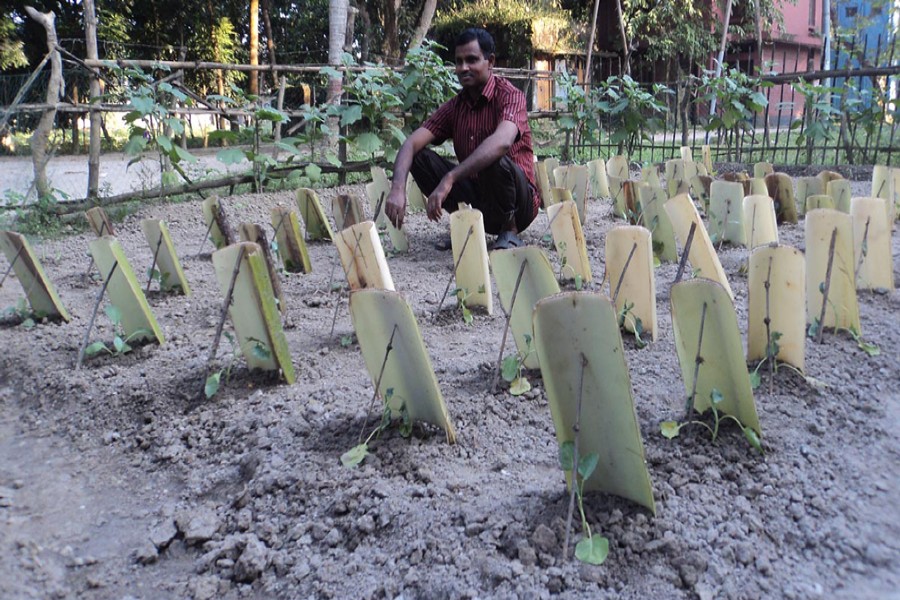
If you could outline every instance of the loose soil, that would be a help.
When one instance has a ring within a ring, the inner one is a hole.
[[[599,568],[560,558],[568,499],[549,410],[538,372],[528,374],[535,388],[523,397],[490,391],[505,318],[477,311],[468,326],[450,299],[433,319],[452,268],[451,254],[432,249],[448,222],[436,226],[420,214],[407,218],[412,252],[388,259],[395,284],[413,308],[459,439],[450,446],[441,431],[416,427],[410,440],[391,428],[374,443],[373,452],[358,469],[344,468],[338,459],[381,412],[368,410],[373,387],[357,345],[340,343],[352,330],[345,292],[332,293],[331,282],[344,280],[331,244],[310,243],[313,274],[283,276],[285,330],[299,380],[291,387],[248,371],[240,359],[215,399],[197,401],[222,301],[198,202],[149,206],[115,226],[139,279],[153,258],[139,226],[142,217],[166,220],[194,294],[188,297],[151,292],[147,297],[167,339],[164,346],[146,345],[124,356],[91,358],[79,372],[73,366],[100,283],[89,267],[87,232],[36,243],[36,251],[74,319],[69,324],[3,325],[0,380],[0,598],[458,598],[897,598],[900,587],[900,526],[897,515],[900,408],[900,293],[860,293],[862,334],[882,350],[871,358],[846,334],[826,333],[824,344],[807,343],[807,379],[785,367],[778,371],[772,395],[765,375],[756,395],[766,454],[754,453],[737,429],[728,426],[715,444],[697,427],[670,441],[659,435],[659,423],[680,415],[685,391],[675,350],[668,294],[677,266],[668,264],[656,269],[660,338],[642,350],[625,337],[626,358],[659,514],[611,496],[590,493],[584,505],[593,530],[610,538],[610,558]],[[596,281],[587,287],[602,292],[605,233],[614,226],[608,201],[591,200],[586,235]],[[293,205],[291,192],[223,198],[232,221],[267,224],[272,205]],[[726,247],[720,255],[734,291],[742,331],[747,317],[746,249]],[[803,249],[803,223],[781,226],[782,241]],[[0,306],[11,306],[24,293],[12,278],[0,290]],[[548,220],[543,213],[523,236],[529,244],[541,244]],[[102,313],[90,339],[111,340],[111,326]],[[361,186],[320,191],[325,206],[337,192],[363,193]],[[217,364],[225,365],[231,350],[223,340]],[[853,195],[866,195],[868,184],[856,181]],[[900,247],[894,236],[894,265]]]

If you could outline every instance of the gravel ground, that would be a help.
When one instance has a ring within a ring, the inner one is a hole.
[[[871,358],[846,334],[826,334],[825,344],[807,343],[807,378],[780,368],[771,395],[765,378],[756,393],[766,455],[754,453],[736,428],[727,427],[715,444],[696,427],[669,441],[659,434],[659,423],[679,415],[684,392],[670,319],[669,288],[677,267],[666,263],[656,270],[660,337],[646,348],[623,342],[658,515],[617,497],[589,493],[584,504],[592,529],[610,538],[610,558],[598,568],[560,559],[568,497],[556,456],[556,440],[539,372],[529,374],[535,388],[523,397],[489,391],[505,318],[477,311],[470,326],[449,303],[437,319],[431,318],[452,269],[451,254],[431,248],[445,229],[413,214],[406,224],[413,252],[388,258],[395,285],[412,306],[458,435],[455,446],[432,428],[416,428],[408,440],[392,428],[373,444],[373,453],[354,471],[338,461],[376,411],[367,411],[373,388],[357,345],[339,342],[352,331],[345,295],[329,291],[336,255],[331,244],[311,243],[312,274],[282,276],[286,305],[282,319],[299,381],[289,387],[248,371],[241,360],[215,399],[196,403],[222,300],[208,251],[197,254],[205,228],[198,203],[149,205],[115,226],[135,272],[143,273],[153,258],[139,227],[142,217],[167,221],[194,294],[188,297],[150,293],[147,298],[166,336],[165,346],[146,345],[125,356],[92,358],[80,372],[72,369],[100,283],[90,275],[86,232],[35,243],[36,252],[73,317],[71,324],[3,325],[0,380],[0,597],[7,598],[747,598],[898,598],[900,530],[897,519],[900,383],[899,292],[859,294],[863,336],[882,350]],[[591,200],[585,234],[595,279],[588,289],[603,293],[604,234],[614,225],[608,201]],[[288,192],[222,198],[233,221],[267,223],[272,205],[293,203]],[[746,249],[725,247],[720,257],[735,294],[738,320],[745,334],[747,311]],[[803,222],[780,227],[782,242],[803,249]],[[13,305],[23,290],[11,279],[0,290],[0,306]],[[540,245],[547,218],[542,213],[523,238]],[[101,314],[91,339],[111,339],[111,326]],[[319,191],[326,206],[337,192],[363,193],[358,186]],[[854,195],[865,195],[869,184],[855,181]],[[217,360],[224,365],[229,352],[224,341]],[[896,280],[900,241],[893,239]]]

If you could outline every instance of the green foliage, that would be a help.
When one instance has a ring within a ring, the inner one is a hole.
[[[764,110],[768,102],[766,96],[760,89],[773,86],[768,82],[764,82],[759,79],[742,72],[737,68],[724,68],[718,78],[713,71],[708,70],[699,78],[693,77],[693,84],[697,86],[698,93],[694,101],[698,104],[707,105],[715,98],[717,102],[716,113],[710,116],[705,127],[708,132],[721,129],[731,130],[735,128],[752,130],[752,121],[754,114]]]
[[[0,311],[0,320],[5,320],[9,319],[17,322],[25,329],[31,329],[35,327],[37,321],[45,317],[46,315],[32,311],[25,297],[20,297],[15,304]]]
[[[581,519],[582,531],[585,535],[576,545],[575,555],[577,559],[588,564],[599,565],[603,563],[607,557],[609,550],[609,542],[607,538],[593,534],[585,514],[583,500],[584,483],[594,472],[599,462],[599,454],[593,453],[583,456],[576,456],[575,442],[567,441],[560,444],[558,454],[560,468],[569,475],[570,483],[573,487]]]
[[[514,354],[510,354],[504,358],[501,364],[501,375],[504,380],[510,384],[509,391],[514,396],[520,396],[531,390],[531,385],[524,373],[526,360],[535,350],[532,345],[532,338],[529,334],[524,334],[523,339],[524,339],[525,349]]]
[[[474,320],[473,314],[466,304],[467,300],[471,295],[466,288],[457,288],[451,293],[457,297],[457,302],[461,312],[464,323],[471,325]]]
[[[226,384],[230,379],[233,364],[238,358],[240,354],[240,349],[234,337],[231,333],[226,331],[223,334],[228,341],[231,347],[231,351],[228,361],[224,367],[208,376],[204,388],[204,392],[207,399],[212,398],[218,391],[224,375]]]
[[[153,333],[146,329],[139,329],[126,336],[122,328],[122,316],[120,310],[115,306],[110,304],[105,307],[104,311],[113,326],[114,335],[111,347],[102,341],[97,341],[92,343],[85,348],[84,355],[89,358],[104,352],[114,357],[123,355],[131,351],[132,349],[128,342],[137,337]]]
[[[29,64],[24,52],[24,45],[21,39],[16,39],[15,25],[10,15],[7,14],[0,17],[0,70],[4,70],[24,67]]]
[[[619,154],[625,153],[631,155],[638,140],[649,141],[653,134],[664,126],[666,107],[661,100],[663,95],[673,93],[669,88],[661,84],[653,84],[649,92],[628,75],[610,77],[598,87],[597,108],[606,119],[610,133],[610,142],[618,145]]]
[[[436,42],[425,40],[420,46],[409,51],[406,57],[406,64],[401,74],[400,85],[403,111],[411,115],[404,128],[407,133],[419,125],[439,106],[451,98],[460,87],[451,67],[445,66],[438,52],[448,50]]]
[[[23,195],[9,189],[4,192],[4,203],[8,206],[15,206],[16,222],[16,231],[27,234],[38,234],[42,236],[49,236],[60,232],[62,227],[57,211],[59,202],[67,200],[69,196],[60,190],[52,189],[49,195],[38,197],[34,203],[26,203],[26,199]]]
[[[674,421],[668,421],[661,423],[660,430],[663,436],[669,439],[673,439],[679,435],[682,428],[692,425],[700,425],[710,431],[712,443],[716,441],[720,426],[725,421],[730,420],[738,425],[750,445],[762,454],[764,453],[761,441],[756,431],[749,427],[743,425],[737,417],[719,412],[719,407],[724,398],[719,390],[714,388],[710,394],[710,404],[713,422],[712,426],[703,421],[694,420],[681,423]]]
[[[342,465],[348,468],[354,468],[360,464],[369,453],[371,442],[376,439],[393,424],[393,412],[390,406],[390,402],[394,394],[394,388],[388,388],[383,398],[381,420],[377,427],[372,431],[366,439],[343,454],[340,458]],[[399,408],[400,415],[398,429],[402,437],[409,438],[412,433],[412,421],[404,401]]]
[[[634,338],[638,349],[642,349],[649,344],[641,338],[644,332],[642,320],[632,312],[635,303],[629,303],[627,300],[623,302],[623,306],[618,315],[618,323],[620,329],[624,329],[626,323],[626,319],[631,319]]]

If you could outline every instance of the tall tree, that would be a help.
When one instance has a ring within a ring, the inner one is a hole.
[[[340,66],[346,37],[346,31],[349,5],[347,0],[329,0],[329,13],[328,64],[335,66]],[[339,102],[342,91],[342,78],[338,76],[329,79],[328,96],[328,102]]]
[[[259,65],[259,28],[258,24],[259,10],[259,0],[250,0],[249,17],[249,43],[250,65]],[[255,71],[251,72],[249,90],[251,94],[259,94],[259,73]]]

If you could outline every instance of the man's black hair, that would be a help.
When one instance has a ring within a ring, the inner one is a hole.
[[[484,57],[489,58],[495,51],[495,45],[494,40],[490,33],[481,28],[468,28],[458,35],[455,42],[455,47],[463,46],[474,40],[477,40]]]

